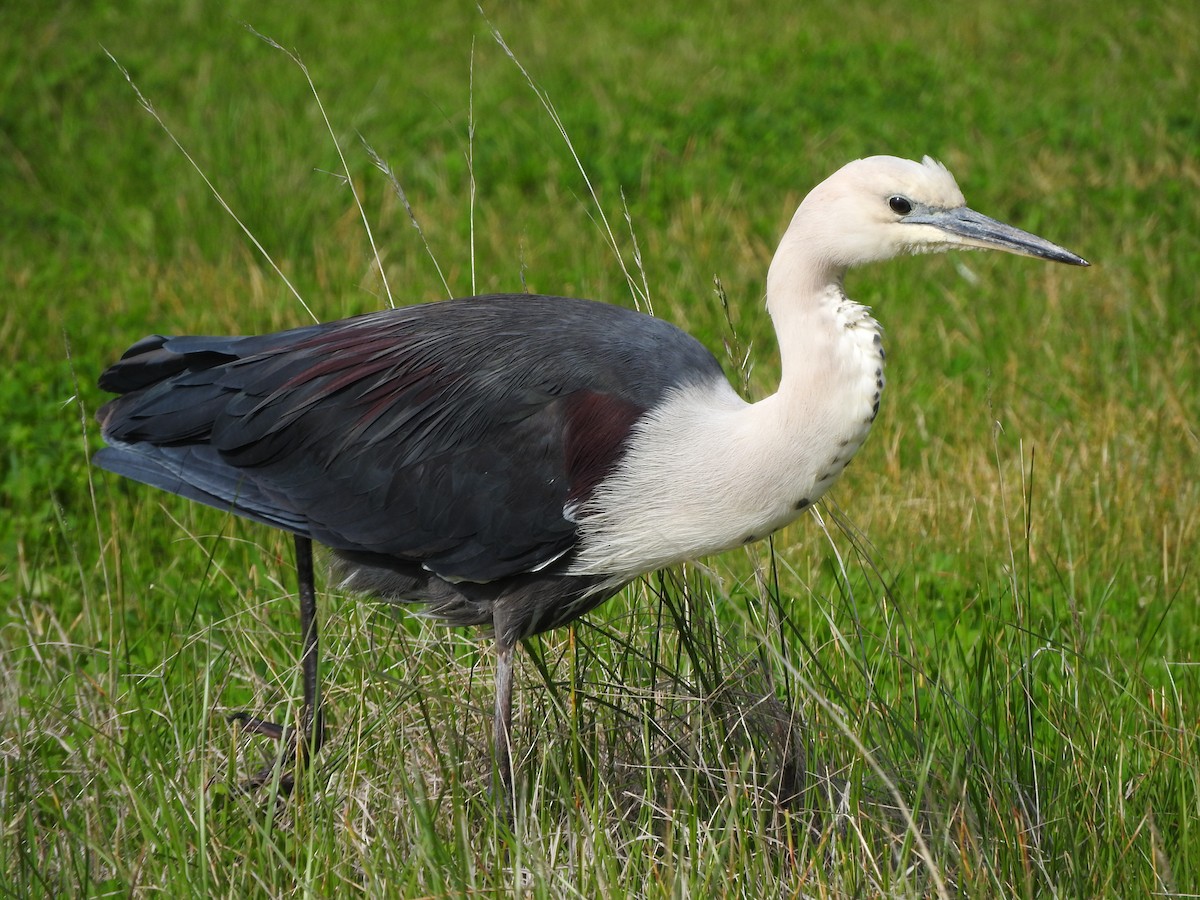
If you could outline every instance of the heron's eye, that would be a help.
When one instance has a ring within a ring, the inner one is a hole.
[[[888,199],[888,205],[893,212],[899,215],[907,215],[913,211],[913,205],[911,201],[902,196],[893,196]]]

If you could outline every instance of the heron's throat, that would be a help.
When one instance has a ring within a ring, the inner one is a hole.
[[[814,494],[823,494],[862,445],[878,413],[885,383],[884,368],[885,357],[881,329],[868,308],[848,298],[839,283],[829,284],[806,304],[771,309],[780,347],[782,374],[777,400],[785,429],[810,445],[806,459],[826,463],[815,473]]]

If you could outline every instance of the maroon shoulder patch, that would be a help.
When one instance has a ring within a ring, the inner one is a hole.
[[[576,504],[586,501],[599,483],[611,473],[626,451],[628,439],[634,425],[646,412],[643,407],[610,394],[579,390],[566,398],[566,420],[564,452],[569,488],[568,504]]]

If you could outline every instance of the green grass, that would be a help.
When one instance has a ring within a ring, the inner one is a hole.
[[[276,4],[7,4],[0,34],[0,274],[0,408],[0,896],[508,895],[520,883],[534,896],[1135,896],[1200,893],[1200,479],[1199,305],[1200,24],[1190,3],[724,3],[695,10],[651,0],[633,11],[603,3],[507,5],[488,14],[558,112],[598,193],[598,207],[541,103],[472,5],[360,4],[342,9]],[[90,470],[99,369],[144,333],[252,332],[304,323],[307,315],[137,99],[103,48],[113,53],[321,319],[377,308],[387,301],[336,153],[302,73],[239,24],[244,21],[299,52],[309,66],[348,160],[399,303],[435,299],[447,292],[404,209],[357,141],[359,132],[396,170],[452,292],[535,289],[633,303],[633,295],[596,219],[603,210],[637,279],[627,211],[655,310],[708,342],[754,397],[770,391],[779,371],[761,293],[774,243],[807,188],[849,159],[878,152],[943,158],[975,208],[1065,244],[1095,262],[1086,272],[993,254],[906,259],[853,274],[849,292],[875,308],[888,333],[889,385],[875,433],[821,511],[762,544],[638,583],[574,628],[541,637],[519,661],[516,731],[523,814],[511,828],[491,816],[488,729],[492,670],[486,642],[332,590],[321,592],[331,737],[304,792],[278,811],[229,791],[265,751],[225,723],[233,709],[284,715],[299,698],[289,542],[281,535]],[[732,331],[714,289],[714,275],[729,296]]]

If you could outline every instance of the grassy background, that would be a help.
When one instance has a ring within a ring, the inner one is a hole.
[[[911,894],[1127,896],[1200,890],[1199,437],[1200,114],[1196,106],[1200,27],[1191,3],[719,3],[697,8],[648,0],[631,12],[609,3],[508,4],[487,13],[558,110],[600,197],[596,206],[543,106],[471,4],[424,4],[6,3],[0,18],[0,278],[0,406],[0,894],[226,896],[506,892],[519,881],[536,895],[757,896]],[[537,641],[518,672],[518,769],[527,809],[512,829],[490,816],[487,728],[491,671],[486,642],[335,593],[323,594],[332,739],[305,794],[277,815],[227,790],[263,753],[225,725],[228,710],[284,712],[299,694],[289,546],[284,537],[89,470],[98,370],[144,333],[254,332],[307,322],[306,314],[136,98],[102,47],[120,61],[321,319],[381,307],[386,297],[329,137],[301,72],[240,22],[297,49],[311,69],[360,191],[398,303],[442,297],[447,291],[403,208],[356,141],[359,132],[394,166],[452,294],[524,288],[634,302],[596,218],[604,212],[632,269],[627,208],[655,311],[705,339],[754,397],[769,392],[779,371],[761,291],[774,243],[807,188],[848,159],[879,152],[944,159],[977,209],[1065,244],[1096,263],[1086,272],[994,255],[906,259],[853,274],[849,292],[875,308],[888,333],[889,387],[874,434],[822,513],[851,522],[848,534],[805,517],[772,541],[635,585],[580,626]],[[713,289],[716,275],[730,298],[732,330]],[[798,771],[805,795],[782,804]]]

